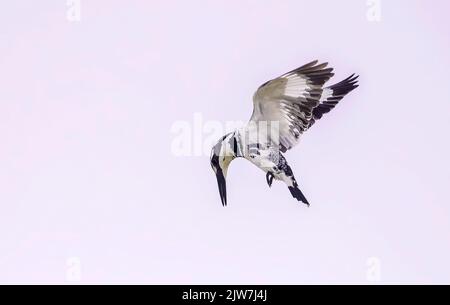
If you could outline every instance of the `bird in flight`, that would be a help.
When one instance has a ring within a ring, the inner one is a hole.
[[[265,83],[258,88],[253,97],[253,112],[248,124],[222,137],[212,149],[210,161],[212,168],[216,175],[221,199],[223,206],[227,205],[226,181],[227,171],[231,161],[237,158],[245,158],[266,173],[266,180],[270,188],[274,179],[284,182],[294,198],[309,206],[309,202],[301,191],[292,171],[283,154],[298,143],[301,135],[326,113],[333,109],[338,102],[351,91],[358,87],[357,81],[358,77],[353,74],[344,80],[328,87],[324,87],[325,83],[334,75],[331,68],[327,68],[327,63],[318,64],[316,60]]]

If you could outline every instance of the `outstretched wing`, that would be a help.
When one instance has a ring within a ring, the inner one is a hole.
[[[253,101],[254,105],[253,113],[250,121],[257,123],[263,121],[268,122],[275,121],[279,121],[279,141],[280,149],[284,152],[296,145],[301,134],[308,129],[313,118],[313,109],[319,106],[321,97],[323,92],[323,85],[334,75],[331,68],[326,68],[328,63],[318,64],[317,60],[289,72],[260,86],[254,95]]]
[[[329,87],[324,88],[320,101],[319,105],[313,109],[313,116],[310,122],[309,128],[310,127],[326,113],[330,112],[341,99],[346,95],[353,90],[358,87],[357,81],[358,77],[353,74],[341,82],[340,82]]]

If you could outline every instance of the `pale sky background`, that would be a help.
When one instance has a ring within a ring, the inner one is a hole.
[[[375,256],[380,283],[450,283],[450,146],[449,142],[450,118],[450,26],[448,1],[382,1],[381,22],[368,21],[366,0],[322,1],[143,1],[82,0],[81,21],[68,22],[66,0],[30,1],[19,0],[2,3],[0,22],[0,283],[71,283],[260,284],[370,283],[373,266],[367,266],[368,259]],[[269,190],[263,172],[244,160],[233,161],[228,174],[228,208],[222,207],[208,156],[178,157],[171,152],[171,126],[177,121],[193,122],[194,113],[200,113],[205,121],[246,121],[252,112],[252,94],[261,83],[315,59],[328,62],[336,69],[335,83],[353,73],[361,74],[360,86],[303,136],[302,143],[286,155],[312,208],[296,203],[285,186],[278,182]]]

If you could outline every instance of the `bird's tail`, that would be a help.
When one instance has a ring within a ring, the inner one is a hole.
[[[306,198],[298,187],[297,185],[293,185],[295,186],[290,186],[288,187],[293,197],[299,201],[301,201],[305,204],[309,206],[310,205]]]

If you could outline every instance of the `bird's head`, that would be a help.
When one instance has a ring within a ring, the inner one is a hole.
[[[220,195],[223,206],[227,205],[226,179],[228,168],[232,160],[236,158],[236,156],[233,152],[232,144],[230,144],[230,140],[228,135],[224,137],[212,148],[210,160],[212,169],[216,175]]]

